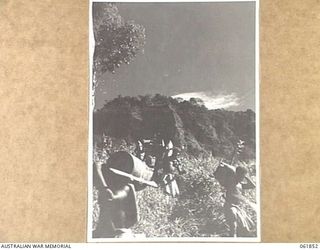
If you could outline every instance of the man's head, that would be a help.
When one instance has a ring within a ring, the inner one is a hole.
[[[146,164],[150,167],[155,167],[156,159],[156,157],[152,155],[147,155],[145,160]]]
[[[247,175],[248,171],[245,167],[240,166],[236,168],[236,178],[237,182],[241,182],[245,177]]]

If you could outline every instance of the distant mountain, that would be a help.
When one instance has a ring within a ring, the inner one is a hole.
[[[117,139],[124,139],[128,142],[133,142],[139,139],[148,138],[152,138],[154,134],[159,133],[165,141],[172,140],[175,146],[185,148],[189,154],[196,156],[210,154],[217,157],[222,157],[230,160],[234,154],[237,143],[240,139],[245,142],[245,146],[239,156],[239,160],[249,160],[255,158],[255,113],[251,110],[235,112],[221,109],[209,110],[205,107],[200,99],[196,98],[192,98],[188,101],[179,100],[157,94],[156,96],[120,97],[106,103],[103,108],[94,112],[93,124],[95,139],[104,134]]]

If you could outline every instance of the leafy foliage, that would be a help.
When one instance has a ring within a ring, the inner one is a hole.
[[[179,177],[178,181],[181,193],[180,197],[174,198],[164,195],[162,191],[158,189],[148,188],[138,193],[138,203],[140,215],[140,220],[134,228],[135,233],[143,233],[148,237],[224,237],[228,235],[228,227],[225,220],[223,209],[224,199],[222,198],[223,190],[216,180],[211,176],[218,163],[218,159],[209,158],[198,160],[194,158],[185,159],[185,168],[187,174]],[[256,223],[256,213],[249,207],[245,207],[251,217]],[[251,201],[255,201],[255,191],[245,194]],[[256,232],[254,229],[249,236],[254,236]]]
[[[201,158],[198,159],[185,153],[182,158],[182,164],[187,174],[177,177],[177,181],[180,189],[181,195],[175,198],[165,195],[162,190],[149,187],[141,191],[137,192],[137,197],[139,213],[140,218],[137,224],[133,227],[133,231],[138,234],[143,234],[147,237],[222,237],[227,236],[228,230],[223,211],[224,200],[222,197],[224,190],[212,176],[212,174],[218,165],[219,159],[211,157]],[[126,150],[131,152],[134,146],[122,140],[111,140],[106,136],[107,140],[103,147],[109,148],[103,152],[115,152],[119,150]],[[99,213],[98,190],[94,188],[94,225],[99,222]],[[254,203],[255,201],[255,190],[246,191],[245,196]],[[249,207],[245,208],[251,218],[256,222],[256,213]],[[251,178],[255,179],[255,166],[251,164],[250,171]],[[105,158],[94,157],[96,161],[105,161],[109,154],[105,153]],[[255,236],[257,230],[253,229],[249,236]],[[238,163],[240,164],[248,166],[248,164],[242,163]],[[97,155],[97,147],[94,154]]]
[[[114,73],[116,68],[120,67],[120,65],[124,63],[129,64],[140,50],[142,50],[145,43],[145,30],[143,26],[135,23],[132,21],[125,21],[119,14],[117,6],[113,3],[97,3],[93,3],[93,21],[95,41],[94,60],[94,71],[97,79],[102,74],[108,71]]]
[[[120,96],[111,101],[107,102],[104,107],[94,113],[94,134],[98,137],[103,134],[107,134],[113,138],[124,139],[130,142],[143,138],[151,137],[156,133],[160,133],[165,140],[172,140],[174,144],[179,147],[184,146],[191,155],[198,157],[202,155],[219,157],[223,157],[229,161],[232,159],[238,143],[240,139],[246,142],[240,156],[239,154],[239,160],[246,161],[255,158],[255,113],[251,110],[236,112],[224,110],[208,110],[204,105],[200,105],[202,100],[179,101],[172,98],[157,94],[153,96],[124,97]]]

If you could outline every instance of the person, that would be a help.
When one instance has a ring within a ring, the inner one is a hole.
[[[160,159],[157,160],[157,169],[162,171],[161,176],[162,177],[160,180],[163,186],[164,190],[165,193],[174,197],[179,196],[180,192],[176,179],[174,175],[174,170],[178,167],[177,164],[179,163],[174,161],[177,159],[176,148],[175,149],[171,140],[170,139],[166,146],[163,147],[162,152]]]
[[[136,188],[134,184],[129,182],[127,177],[116,174],[111,171],[103,164],[98,163],[96,167],[99,178],[101,182],[99,186],[99,194],[100,214],[99,222],[95,231],[94,232],[94,238],[102,237],[127,238],[133,238],[134,236],[130,228],[138,221],[138,212],[136,202]]]
[[[164,141],[165,140],[161,139],[160,133],[155,133],[152,139],[148,141],[148,145],[146,145],[145,150],[145,156],[144,160],[148,166],[152,168],[154,171],[153,180],[158,183],[161,181],[161,176],[163,175],[162,162],[165,152],[165,146]]]
[[[245,189],[251,189],[255,188],[255,185],[249,177],[247,176],[248,172],[245,167],[240,166],[236,168],[234,175],[229,176],[229,178],[225,185],[226,190],[224,207],[224,211],[227,223],[229,227],[229,236],[233,237],[237,237],[241,228],[249,232],[253,224],[253,222],[247,214],[240,205],[243,202],[249,205],[254,208],[254,204],[247,200],[242,194]]]
[[[183,165],[180,159],[180,155],[181,151],[179,148],[175,147],[173,149],[173,153],[171,157],[172,164],[175,169],[177,169],[178,173],[181,175],[185,174],[187,172],[183,169]]]
[[[161,161],[164,157],[166,152],[166,146],[164,140],[162,138],[160,133],[156,133],[153,138],[152,141],[151,154],[155,156],[157,160],[157,161]]]
[[[181,174],[186,172],[181,169],[181,163],[178,159],[178,148],[174,147],[172,142],[170,139],[166,144],[160,133],[155,133],[152,139],[149,143],[148,146],[144,147],[145,149],[144,161],[149,167],[153,169],[153,181],[162,186],[166,194],[176,197],[180,193],[179,188],[174,175],[174,170],[177,169],[180,175]],[[139,143],[137,147],[139,149]]]
[[[146,155],[143,143],[139,140],[138,139],[136,146],[134,154],[135,152],[135,154],[140,160],[145,161],[145,153]]]
[[[111,154],[106,163],[98,162],[95,163],[96,169],[97,181],[100,185],[99,190],[100,215],[95,232],[96,237],[102,237],[108,233],[108,236],[103,237],[128,238],[135,238],[136,235],[130,230],[139,220],[137,203],[136,198],[136,191],[140,191],[148,186],[158,187],[156,183],[151,181],[153,172],[145,163],[135,156],[125,151],[119,151]]]

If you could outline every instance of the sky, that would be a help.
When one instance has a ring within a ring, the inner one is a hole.
[[[101,83],[96,93],[96,108],[102,107],[106,100],[111,100],[119,95],[126,96],[133,96],[159,93],[167,96],[180,97],[187,100],[191,97],[200,97],[209,109],[222,108],[235,111],[250,109],[255,110],[255,2],[207,2],[205,3],[118,3],[119,14],[127,21],[131,20],[144,26],[146,31],[146,43],[143,54],[139,53],[129,65],[124,64],[113,74],[107,72],[101,79]]]

